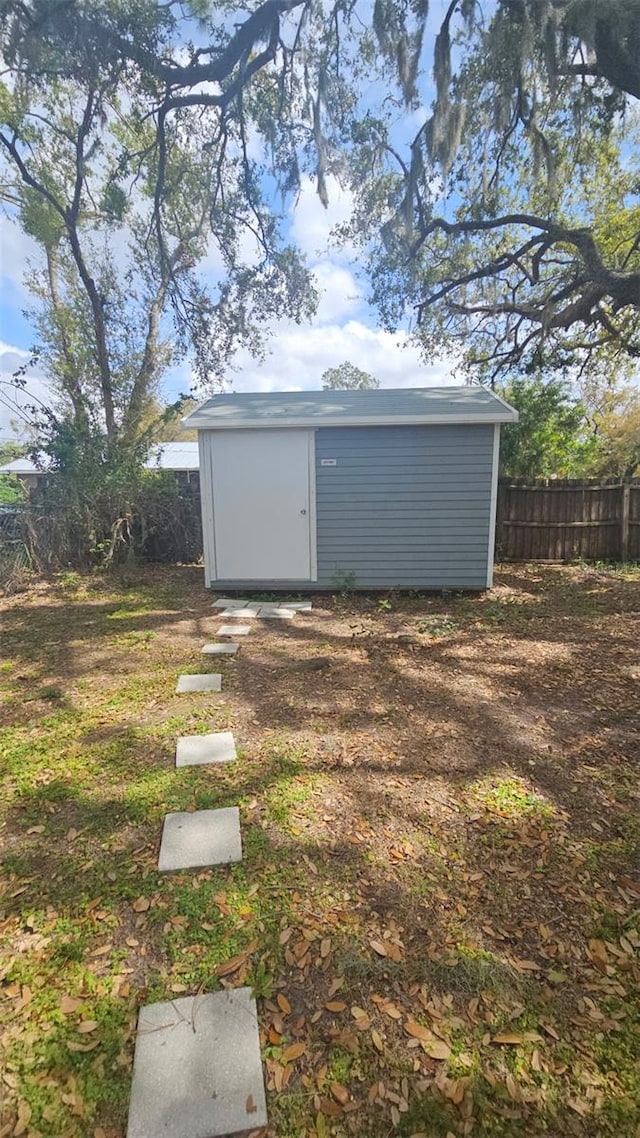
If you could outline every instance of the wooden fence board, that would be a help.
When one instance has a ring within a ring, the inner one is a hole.
[[[617,481],[604,482],[571,480],[544,481],[529,483],[501,480],[499,484],[496,536],[496,555],[498,559],[571,561],[579,558],[587,560],[640,560],[640,481],[625,485]]]

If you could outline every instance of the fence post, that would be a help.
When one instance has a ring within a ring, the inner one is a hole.
[[[630,515],[630,495],[631,487],[629,482],[623,482],[622,487],[621,517],[620,534],[620,558],[623,563],[629,562]]]

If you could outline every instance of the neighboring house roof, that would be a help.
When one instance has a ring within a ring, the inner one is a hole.
[[[487,388],[476,386],[463,387],[386,389],[359,391],[326,390],[305,392],[226,394],[214,396],[185,417],[183,423],[190,428],[218,429],[278,427],[406,425],[436,423],[488,423],[515,422],[518,417],[517,412]]]
[[[197,441],[177,441],[154,445],[146,464],[146,468],[176,471],[199,471],[199,454]]]
[[[0,466],[0,474],[29,475],[37,475],[44,472],[36,466],[31,459],[25,458],[17,458],[6,464]]]
[[[188,442],[173,442],[158,444],[153,447],[145,465],[148,469],[174,471],[199,471],[199,465],[198,442]],[[41,474],[46,471],[37,467],[32,460],[27,458],[19,458],[0,467],[0,473],[17,474],[15,475]]]

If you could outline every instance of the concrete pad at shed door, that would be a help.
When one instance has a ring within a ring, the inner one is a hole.
[[[158,866],[159,872],[171,872],[234,863],[242,860],[242,851],[239,812],[238,806],[220,809],[170,813],[164,819]]]
[[[249,988],[240,988],[144,1006],[139,1010],[127,1138],[220,1138],[267,1126],[267,1116],[256,1007]]]
[[[210,691],[215,692],[221,692],[222,688],[222,674],[193,674],[179,676],[176,688],[176,692],[182,694],[186,693]]]
[[[269,619],[280,620],[293,620],[296,614],[292,609],[281,607],[276,607],[272,608],[263,608],[256,610],[256,614],[259,619],[265,620]]]
[[[176,767],[232,762],[237,757],[233,733],[229,732],[218,732],[213,734],[178,737],[176,748]]]

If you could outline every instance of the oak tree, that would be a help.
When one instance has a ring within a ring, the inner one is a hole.
[[[336,367],[325,370],[321,378],[322,387],[326,390],[365,390],[379,388],[380,384],[378,379],[369,373],[348,361],[344,362]]]

